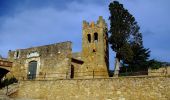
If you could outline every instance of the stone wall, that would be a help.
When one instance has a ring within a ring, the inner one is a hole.
[[[71,59],[72,53],[71,42],[60,42],[62,43],[58,43],[49,45],[35,47],[24,49],[19,49],[15,51],[9,51],[9,54],[8,59],[13,62],[13,65],[11,70],[10,71],[14,76],[18,78],[22,78],[26,79],[29,73],[28,68],[29,70],[29,64],[31,61],[35,61],[37,62],[36,79],[44,77],[48,77],[57,78],[62,77],[60,78],[65,78],[67,74],[66,73],[69,73],[71,65]],[[62,74],[60,74],[61,72]],[[63,74],[64,72],[65,74]]]
[[[151,76],[170,76],[170,66],[163,66],[163,67],[156,69],[148,69],[148,75]]]
[[[15,94],[11,95],[11,97],[16,98],[38,99],[47,100],[170,100],[170,77],[130,77],[126,78],[120,77],[122,78],[118,78],[98,79],[85,79],[81,80],[81,79],[70,80],[40,81],[22,81],[20,82],[20,86],[18,92]]]

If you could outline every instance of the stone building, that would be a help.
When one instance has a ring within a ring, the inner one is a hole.
[[[23,78],[33,79],[37,77],[38,78],[50,77],[55,78],[61,78],[66,77],[66,74],[59,74],[60,73],[65,73],[70,69],[68,69],[71,64],[71,42],[61,42],[63,43],[59,43],[48,45],[37,47],[30,48],[26,49],[19,49],[15,51],[9,51],[9,54],[8,59],[13,62],[13,66],[11,70],[11,74],[12,72],[16,77]],[[58,74],[56,74],[57,72]]]
[[[9,51],[8,58],[9,60],[13,62],[13,65],[10,71],[10,72],[14,74],[14,76],[20,79],[37,79],[41,80],[46,79],[63,79],[76,78],[97,77],[108,77],[109,58],[108,51],[108,42],[107,25],[101,15],[96,23],[92,22],[89,24],[88,22],[84,21],[83,20],[82,35],[82,52],[74,53],[72,53],[72,44],[70,41],[64,42],[48,45],[24,49],[20,49],[13,51]]]

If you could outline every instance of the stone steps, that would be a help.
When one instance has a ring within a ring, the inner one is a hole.
[[[14,85],[9,87],[8,92],[5,94],[9,96],[10,95],[14,93],[18,90],[19,86],[20,85],[16,84]]]
[[[10,99],[8,96],[14,93],[18,90],[19,85],[15,83],[16,84],[12,84],[8,86],[8,90],[7,92],[7,87],[5,87],[1,89],[0,90],[0,100],[12,100],[14,99]]]
[[[8,96],[0,94],[0,100],[10,100],[10,98]]]

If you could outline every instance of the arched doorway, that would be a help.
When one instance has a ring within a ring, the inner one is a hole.
[[[98,33],[94,33],[94,42],[98,42]]]
[[[0,81],[9,71],[3,68],[0,68]]]
[[[4,85],[2,83],[3,79],[2,81],[3,78],[9,71],[3,68],[0,68],[0,87],[1,89]]]
[[[91,35],[89,34],[87,34],[88,42],[91,43]]]
[[[74,78],[74,67],[75,66],[71,65],[71,73],[70,78]]]
[[[37,66],[37,61],[31,61],[30,63],[29,61],[28,72],[28,79],[35,79],[36,78]]]

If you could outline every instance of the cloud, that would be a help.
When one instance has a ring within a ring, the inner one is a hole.
[[[81,34],[82,30],[81,29],[83,20],[97,20],[98,16],[103,15],[105,15],[106,10],[102,7],[95,4],[85,4],[74,1],[67,5],[66,9],[61,10],[56,8],[56,7],[51,6],[41,7],[35,9],[31,9],[23,8],[23,6],[16,8],[17,9],[23,9],[23,11],[18,13],[18,12],[12,16],[11,16],[4,18],[4,22],[0,28],[0,33],[3,38],[0,39],[0,45],[5,48],[0,49],[4,56],[7,56],[7,53],[4,52],[6,52],[10,49],[14,50],[18,48],[25,48],[33,46],[43,45],[58,42],[64,41],[68,41],[69,40],[73,42],[73,51],[80,51],[81,49]],[[102,12],[96,12],[96,10],[97,9],[101,11]],[[93,9],[93,7],[96,8],[96,9]]]

